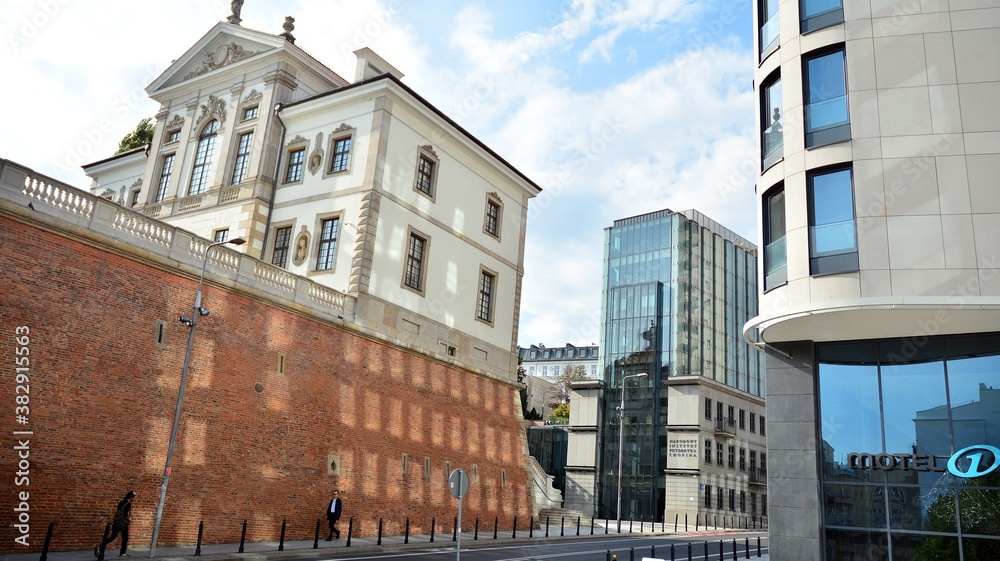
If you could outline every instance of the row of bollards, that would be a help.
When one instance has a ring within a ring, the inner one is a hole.
[[[47,561],[49,547],[56,521],[51,521],[48,527],[42,553],[39,561]],[[204,533],[204,521],[199,523],[197,542],[194,555],[201,556]],[[247,531],[247,520],[243,521],[238,553],[244,553]],[[278,551],[283,551],[287,526],[287,518],[282,523]],[[319,535],[321,528],[321,521],[317,518],[312,549],[318,549]],[[353,534],[354,518],[350,517],[346,546],[350,548]],[[377,545],[382,545],[383,528],[384,520],[380,518],[378,524]],[[432,517],[429,542],[435,542],[436,517]],[[404,543],[409,544],[410,519],[406,517],[405,524]],[[494,517],[493,539],[499,539],[499,517]],[[511,539],[517,539],[517,517],[514,517]],[[475,521],[474,540],[478,540],[480,519],[476,517]],[[550,536],[550,517],[546,517],[545,526],[545,538]],[[565,536],[565,517],[560,517],[560,536]],[[581,517],[577,516],[576,523],[576,536],[581,535]],[[750,549],[749,538],[745,538],[745,546],[746,558],[750,558]],[[452,542],[457,540],[457,516],[453,528]],[[736,541],[733,540],[733,559],[738,559]],[[104,561],[105,552],[102,548],[98,553],[98,561]],[[757,537],[757,557],[761,556],[760,538]],[[610,520],[605,519],[605,534],[609,534]],[[110,524],[104,528],[104,539],[110,534]],[[594,519],[590,520],[590,535],[594,535]],[[529,538],[533,537],[534,524],[529,524]],[[640,534],[645,532],[644,520],[640,520]],[[634,520],[629,520],[629,534],[633,532]],[[720,540],[720,559],[725,560],[722,556],[723,545]],[[675,515],[675,530],[679,525],[679,517]],[[652,521],[650,530],[655,532],[655,522]],[[617,523],[620,534],[622,525],[620,519]],[[708,553],[708,545],[705,541],[706,561]],[[665,531],[665,520],[661,525],[661,531]],[[675,547],[671,544],[671,559]],[[687,519],[685,515],[685,529],[687,524]],[[762,518],[760,528],[764,527]],[[756,519],[753,524],[756,528]],[[687,548],[691,549],[690,542]]]
[[[713,557],[717,555],[721,561],[726,561],[725,541],[719,540],[719,550],[715,553],[710,555]],[[731,550],[732,555],[731,560],[736,561],[740,558],[737,540],[733,538]],[[744,553],[746,559],[751,559],[751,550],[749,538],[745,538],[744,545]],[[693,542],[687,542],[687,561],[694,561]],[[705,541],[703,544],[703,557],[704,561],[709,561],[710,557],[709,546],[709,542]],[[676,554],[676,544],[670,543],[670,561],[677,561]],[[609,561],[617,560],[617,556],[609,548],[606,552],[606,560]],[[756,552],[756,557],[762,557],[762,551],[760,537],[757,537]],[[634,561],[635,557],[635,547],[629,547],[629,561]],[[650,557],[656,558],[656,546],[650,546]]]

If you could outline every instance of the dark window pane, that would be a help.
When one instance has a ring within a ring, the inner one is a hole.
[[[334,151],[331,168],[330,172],[337,172],[346,170],[348,165],[351,143],[351,137],[336,140],[334,144]]]
[[[833,10],[840,9],[842,6],[841,0],[804,0],[802,3],[802,19],[813,17]]]
[[[272,257],[272,264],[283,268],[287,266],[287,260],[290,242],[292,227],[288,227],[278,228],[276,231],[274,249]]]
[[[292,182],[299,181],[302,177],[305,148],[293,151],[289,155],[289,161],[286,175],[285,182]]]
[[[976,561],[995,560],[1000,559],[1000,540],[994,539],[973,538],[965,537],[962,542],[964,556],[966,561]],[[931,538],[924,538],[926,543]],[[943,559],[945,557],[938,557]]]
[[[958,538],[951,536],[917,535],[909,534],[892,534],[893,560],[912,561],[956,561],[960,559],[958,549]],[[965,561],[978,561],[988,559],[997,559],[996,557],[978,558],[965,555]]]
[[[820,408],[822,417],[823,461],[824,476],[827,481],[845,477],[856,478],[860,480],[883,481],[884,477],[882,470],[849,469],[847,455],[853,452],[875,454],[882,453],[878,376],[877,366],[833,364],[821,362],[819,366]]]
[[[321,235],[318,250],[316,270],[327,270],[332,269],[335,262],[335,256],[336,243],[339,227],[339,218],[322,220]]]
[[[889,557],[888,536],[886,532],[879,531],[839,530],[828,529],[825,534],[826,561],[888,561]]]

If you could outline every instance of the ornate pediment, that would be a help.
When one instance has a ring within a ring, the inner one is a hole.
[[[230,41],[214,48],[210,48],[202,54],[201,64],[183,76],[182,80],[187,80],[259,54],[262,51],[254,51],[246,49],[234,41]]]
[[[135,180],[131,186],[133,187],[137,186],[141,186],[143,182],[143,178],[139,178]]]
[[[433,145],[427,144],[429,145],[424,145],[419,147],[433,157],[436,158],[438,157],[432,146]]]
[[[167,123],[166,127],[169,128],[179,127],[183,125],[185,119],[178,114],[175,114],[174,118],[169,122]]]
[[[226,107],[226,102],[210,94],[207,103],[201,105],[201,112],[197,122],[201,122],[205,120],[206,117],[214,115],[221,121],[225,121],[227,112]]]
[[[343,131],[352,130],[353,127],[350,126],[345,123],[342,123],[338,128],[333,131],[335,133],[341,132]]]
[[[300,135],[297,135],[289,141],[287,145],[289,146],[300,143],[304,143],[308,140]]]

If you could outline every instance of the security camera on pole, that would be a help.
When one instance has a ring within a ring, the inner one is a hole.
[[[456,554],[456,561],[460,561],[461,541],[462,507],[463,499],[470,487],[470,479],[467,473],[464,469],[459,468],[453,471],[449,477],[449,489],[452,496],[459,500],[458,505],[456,528],[456,539],[457,543]]]

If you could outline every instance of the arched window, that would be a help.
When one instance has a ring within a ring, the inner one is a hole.
[[[210,164],[214,151],[217,136],[218,126],[218,120],[213,120],[205,125],[199,138],[188,195],[194,195],[202,193],[207,189],[210,168]]]

